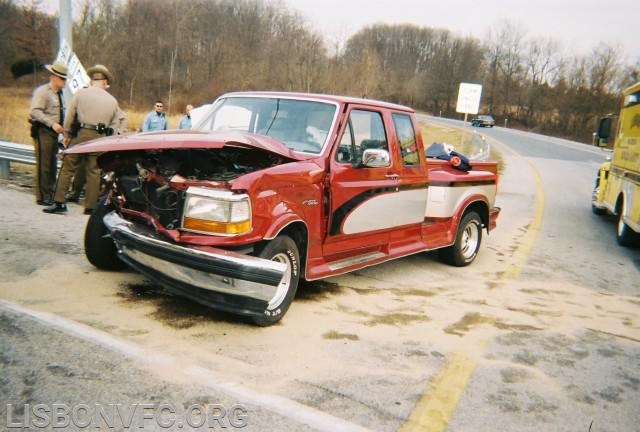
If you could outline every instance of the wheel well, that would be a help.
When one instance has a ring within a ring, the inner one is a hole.
[[[488,207],[486,203],[482,201],[477,201],[470,204],[464,211],[461,218],[470,212],[475,211],[480,217],[483,225],[486,229],[489,225],[489,212]]]
[[[308,230],[305,224],[299,220],[288,225],[279,232],[278,232],[277,236],[286,235],[294,241],[298,247],[299,257],[301,262],[302,276],[304,277],[306,270],[306,266],[308,243]],[[269,240],[263,240],[255,249],[255,255],[259,254],[262,249],[268,244]]]
[[[617,198],[615,206],[615,215],[619,215],[622,213],[623,209],[622,207],[624,202],[624,197],[623,193],[620,193]]]

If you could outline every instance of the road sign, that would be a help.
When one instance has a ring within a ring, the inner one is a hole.
[[[84,68],[76,55],[72,52],[70,47],[66,40],[62,40],[61,46],[57,56],[56,61],[59,61],[67,65],[68,69],[66,86],[71,92],[72,95],[80,88],[88,86],[90,82],[90,80]]]
[[[464,83],[460,83],[459,92],[457,102],[456,110],[458,113],[473,114],[478,114],[482,90],[482,85],[478,84]]]

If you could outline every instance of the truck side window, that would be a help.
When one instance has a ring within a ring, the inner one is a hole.
[[[624,106],[625,108],[640,104],[640,92],[635,92],[637,93],[632,93],[627,95],[624,100]]]
[[[402,158],[404,166],[417,165],[419,161],[416,137],[411,119],[408,115],[396,113],[393,113],[392,116],[396,131],[397,139],[401,149]]]
[[[357,166],[362,162],[362,155],[365,149],[383,149],[388,151],[388,145],[383,121],[380,113],[371,111],[357,110],[353,110],[350,114],[349,120],[344,133],[341,139],[337,155],[337,161],[343,163],[347,162]]]

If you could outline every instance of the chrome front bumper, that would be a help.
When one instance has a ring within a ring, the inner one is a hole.
[[[211,307],[245,315],[260,315],[264,313],[270,300],[274,297],[286,270],[286,264],[216,248],[178,245],[167,240],[145,226],[133,223],[122,218],[114,211],[103,217],[103,222],[110,232],[118,251],[119,257],[132,267],[151,278],[167,289]]]

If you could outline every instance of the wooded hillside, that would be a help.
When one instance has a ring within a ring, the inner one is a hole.
[[[98,63],[106,64],[116,76],[111,90],[124,106],[149,110],[156,99],[163,99],[171,112],[181,111],[186,103],[200,104],[210,102],[223,92],[234,90],[288,90],[355,95],[401,103],[437,115],[460,118],[455,111],[459,82],[483,83],[482,111],[495,115],[500,126],[507,120],[510,127],[520,127],[588,142],[598,117],[617,110],[620,90],[631,83],[631,71],[640,65],[640,58],[635,66],[623,64],[620,48],[600,44],[588,56],[563,56],[558,43],[552,39],[532,39],[508,21],[492,29],[486,40],[459,36],[447,30],[404,25],[375,25],[362,29],[346,41],[333,44],[314,32],[300,15],[281,4],[252,0],[198,0],[182,1],[160,0],[101,1],[74,1],[73,48],[85,67]],[[4,83],[34,85],[33,71],[52,61],[57,51],[56,17],[42,13],[41,1],[0,0],[0,77]]]

